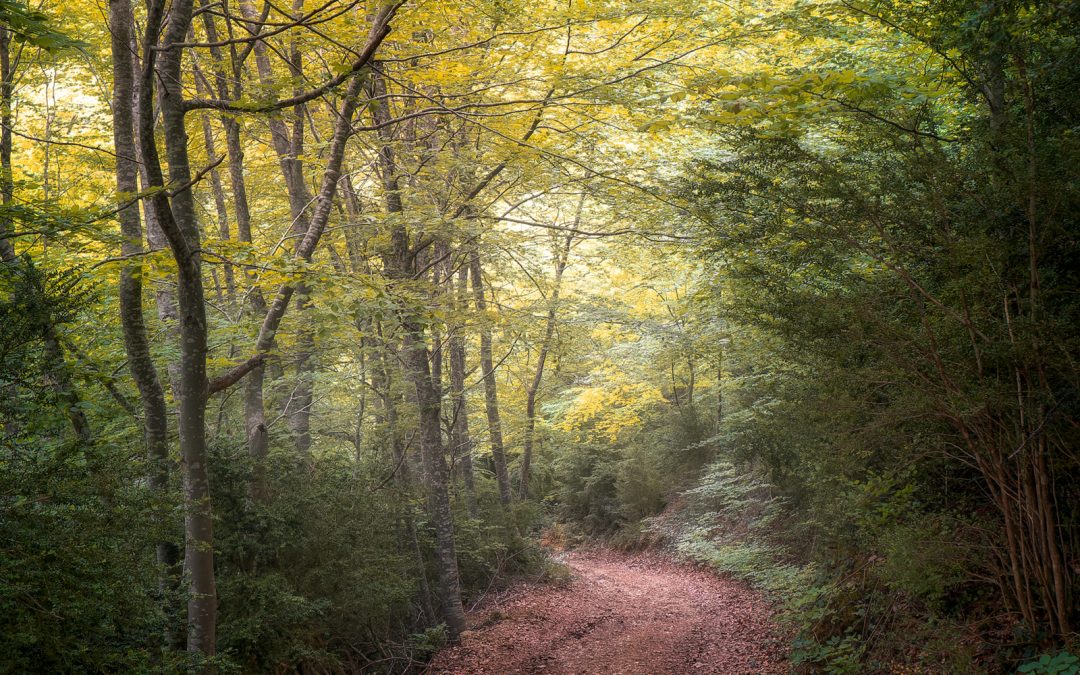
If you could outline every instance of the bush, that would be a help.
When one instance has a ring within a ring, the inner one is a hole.
[[[1066,651],[1062,651],[1055,654],[1043,654],[1038,659],[1026,663],[1017,668],[1018,673],[1037,675],[1077,675],[1080,671],[1080,658]]]
[[[0,672],[139,672],[148,670],[154,636],[160,635],[165,621],[155,604],[156,584],[152,543],[158,530],[148,518],[150,496],[138,484],[140,462],[132,462],[124,438],[115,443],[89,447],[50,446],[39,441],[33,447],[4,443],[0,448],[0,543]]]

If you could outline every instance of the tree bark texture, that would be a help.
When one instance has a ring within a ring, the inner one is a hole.
[[[143,264],[141,260],[143,235],[138,204],[133,197],[138,192],[139,172],[134,131],[135,73],[132,55],[135,43],[132,28],[134,24],[130,0],[111,0],[109,7],[112,42],[114,89],[113,94],[113,125],[118,199],[122,207],[117,213],[123,238],[121,254],[130,260],[121,271],[119,294],[122,327],[129,369],[140,395],[144,443],[146,449],[148,485],[152,493],[160,497],[168,490],[170,468],[168,454],[168,417],[164,390],[150,352],[144,318],[142,283]],[[179,559],[177,546],[172,541],[159,541],[155,548],[155,560],[160,569],[159,592],[164,596],[170,592],[174,583],[175,567]],[[167,628],[165,635],[166,645],[176,647],[177,632]],[[166,619],[171,626],[171,607],[165,607]]]

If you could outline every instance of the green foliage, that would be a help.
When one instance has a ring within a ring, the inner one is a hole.
[[[149,668],[149,637],[161,631],[165,620],[156,604],[155,571],[152,563],[152,541],[158,529],[148,517],[151,502],[145,489],[138,486],[139,461],[131,462],[132,437],[120,434],[92,447],[71,447],[69,443],[50,444],[37,437],[32,443],[5,437],[0,442],[0,625],[0,672],[140,672]]]
[[[792,518],[791,503],[777,495],[778,490],[755,471],[722,459],[704,471],[697,487],[684,492],[680,509],[650,520],[650,529],[662,533],[682,556],[746,581],[773,599],[792,635],[791,658],[794,663],[822,672],[843,673],[866,672],[868,662],[885,663],[904,651],[904,643],[917,633],[926,638],[922,646],[933,663],[952,663],[950,670],[961,671],[969,654],[956,648],[957,632],[946,622],[930,628],[923,624],[906,624],[894,609],[917,593],[936,598],[952,581],[935,577],[923,578],[918,575],[937,569],[938,560],[912,562],[908,557],[922,555],[917,548],[926,542],[910,541],[912,549],[885,559],[874,556],[843,567],[833,558],[808,559],[800,550],[807,533],[807,523]],[[870,540],[851,550],[850,556],[862,556],[875,545]],[[857,514],[848,516],[838,529],[856,528]],[[902,529],[905,536],[920,536]]]
[[[415,633],[409,636],[408,645],[410,651],[415,659],[422,662],[427,660],[448,643],[448,636],[446,624],[439,624],[419,633]]]
[[[12,263],[0,264],[0,379],[24,390],[28,395],[47,396],[46,387],[35,383],[29,376],[37,369],[42,369],[42,342],[47,328],[73,323],[94,298],[93,289],[86,285],[79,271],[75,269],[50,270],[38,268],[29,257],[24,255]],[[15,400],[0,401],[14,405]]]
[[[878,572],[885,584],[891,588],[919,599],[934,608],[945,609],[944,599],[950,591],[956,589],[966,580],[971,561],[962,556],[953,542],[958,539],[956,533],[927,517],[924,522],[897,525],[887,530],[879,539],[884,560]]]
[[[734,573],[785,555],[817,566],[826,590],[811,605],[821,615],[801,625],[797,657],[846,673],[881,663],[916,661],[944,642],[923,640],[915,658],[901,647],[918,621],[955,636],[959,620],[998,622],[1019,604],[998,591],[1011,575],[1001,520],[1014,509],[989,496],[997,481],[986,460],[998,456],[1007,486],[1031,472],[1054,477],[1056,530],[1076,532],[1074,431],[1076,374],[1076,342],[1077,185],[1066,167],[1080,156],[1075,134],[1076,97],[1061,87],[1077,80],[1076,8],[988,3],[904,5],[871,1],[854,16],[841,4],[802,5],[778,21],[813,43],[808,58],[775,72],[721,73],[699,85],[713,93],[715,148],[700,152],[682,191],[708,223],[702,228],[714,277],[725,282],[711,293],[713,308],[737,330],[727,355],[732,384],[719,445],[737,461],[750,465],[782,495],[784,554],[746,536],[751,526],[716,510],[704,510],[695,535],[681,544],[688,552]],[[1037,606],[1028,619],[1030,636],[1045,630],[1053,619]],[[750,512],[762,497],[745,498],[727,488],[729,502]],[[909,66],[920,53],[929,70],[915,73]],[[721,545],[711,540],[710,522],[724,533]],[[1078,590],[1074,581],[1060,592],[1069,597]],[[891,43],[888,57],[871,46]],[[1031,368],[1042,374],[1029,381],[1022,374]],[[1026,437],[1046,438],[1033,450]],[[717,486],[708,471],[703,485]]]
[[[1017,669],[1018,673],[1029,673],[1033,675],[1077,675],[1080,671],[1080,658],[1066,651],[1062,651],[1055,654],[1043,654],[1037,659],[1023,664]]]
[[[713,450],[712,444],[705,438],[704,425],[695,409],[672,410],[666,404],[655,402],[641,410],[643,418],[640,428],[627,429],[614,442],[606,443],[600,438],[561,446],[556,453],[554,466],[558,489],[557,497],[560,516],[581,526],[593,534],[612,534],[623,528],[630,528],[629,539],[635,538],[639,522],[660,512],[667,504],[669,495],[687,475],[693,475]]]
[[[388,652],[396,659],[427,659],[445,639],[445,625],[426,625],[418,574],[426,574],[428,584],[435,585],[434,541],[420,495],[402,491],[394,484],[372,492],[370,483],[358,476],[353,458],[332,453],[310,466],[296,461],[290,450],[274,450],[267,471],[272,501],[266,505],[253,503],[248,494],[252,468],[244,448],[234,443],[216,443],[211,464],[216,520],[220,599],[219,648],[228,661],[245,672],[261,672],[274,668],[350,671],[372,661],[385,661]],[[455,532],[460,576],[465,594],[485,592],[495,578],[535,572],[545,564],[546,556],[517,532],[528,531],[536,510],[529,507],[506,514],[492,498],[479,520],[457,513]],[[411,542],[407,520],[412,518],[417,540]],[[259,561],[252,572],[251,560]],[[405,641],[407,631],[416,631]]]
[[[244,449],[231,444],[217,444],[211,463],[219,555],[220,651],[249,672],[290,664],[297,668],[341,669],[379,650],[370,637],[397,622],[409,622],[416,585],[407,551],[402,549],[392,524],[401,516],[394,504],[356,479],[350,461],[332,456],[312,467],[301,465],[284,453],[273,453],[269,471],[273,500],[267,505],[253,504],[248,496],[250,468]],[[249,567],[252,559],[260,562],[254,574]]]
[[[82,48],[85,44],[53,29],[50,18],[45,13],[31,8],[24,2],[17,0],[0,0],[0,25],[10,30],[16,41],[23,42],[51,52]]]
[[[267,63],[224,87],[204,12],[191,30],[181,86],[199,98],[244,91],[236,119],[206,115],[206,147],[193,135],[191,167],[213,167],[211,142],[236,130],[245,165],[195,171],[199,180],[168,192],[195,196],[203,239],[212,374],[249,353],[265,303],[282,283],[309,286],[311,307],[288,311],[272,341],[265,404],[274,445],[264,468],[268,499],[255,499],[238,390],[214,394],[209,422],[221,672],[398,670],[436,651],[448,636],[438,617],[434,529],[417,448],[415,390],[400,367],[404,315],[429,342],[464,337],[467,371],[475,373],[478,326],[492,331],[508,452],[522,446],[521,391],[529,383],[549,304],[558,316],[542,383],[532,487],[545,501],[501,508],[483,449],[476,452],[479,515],[467,513],[458,475],[452,480],[457,561],[466,598],[477,599],[503,576],[527,572],[562,581],[567,574],[527,538],[551,513],[627,549],[668,541],[684,556],[751,583],[778,602],[795,633],[794,661],[830,672],[864,672],[912,663],[961,673],[1019,658],[1017,653],[975,661],[956,637],[965,622],[1048,643],[1047,607],[1035,607],[1027,627],[998,626],[1022,611],[999,592],[1009,587],[1001,506],[1029,480],[1053,506],[1049,540],[1074,548],[1080,532],[1078,350],[1080,98],[1080,4],[1067,2],[953,2],[527,3],[494,0],[455,7],[448,25],[426,6],[406,6],[394,19],[393,58],[383,59],[387,96],[368,91],[341,169],[339,200],[306,205],[333,215],[309,261],[289,254],[307,217],[282,198],[282,166],[292,187],[320,185],[337,104],[312,103],[284,127],[251,110],[345,73],[366,28],[328,4],[313,16],[335,40],[289,25],[268,32]],[[62,72],[22,47],[57,53],[86,46],[56,31],[48,15],[19,0],[0,0],[0,25],[14,43],[13,161],[1,177],[0,235],[22,255],[0,269],[0,671],[125,672],[198,668],[192,657],[160,654],[159,635],[182,622],[183,590],[159,587],[153,544],[182,542],[182,487],[176,478],[158,495],[149,494],[137,420],[111,403],[136,398],[115,327],[115,234],[108,118],[108,33],[94,3],[73,2],[64,19],[92,44],[85,62]],[[488,312],[472,312],[445,280],[475,248],[484,259]],[[285,447],[297,380],[312,382],[313,448],[301,456]],[[151,351],[168,393],[178,352],[173,322],[147,309]],[[549,235],[581,227],[559,304],[551,303]],[[94,442],[73,442],[56,375],[72,372]],[[147,295],[173,291],[174,260],[162,250],[140,257]],[[67,218],[33,205],[40,197],[95,206],[95,218]],[[1061,651],[1020,667],[1022,672],[1076,672],[1076,657]],[[240,221],[238,176],[249,180],[250,241],[227,241]],[[317,371],[309,378],[290,357],[310,334]],[[480,439],[479,389],[470,378],[464,411]],[[409,124],[373,124],[372,111],[408,112]],[[107,291],[91,294],[71,266],[79,265]],[[567,208],[579,190],[584,210],[569,228]],[[108,393],[84,375],[113,370]],[[386,252],[401,243],[416,249],[394,264]],[[1031,522],[1032,503],[1017,499],[1018,522]],[[389,278],[388,268],[407,261],[410,279]],[[1009,475],[988,478],[987,461],[998,461]],[[1063,597],[1080,597],[1075,574]]]
[[[617,495],[617,474],[619,462],[617,452],[603,445],[583,444],[559,449],[555,463],[559,488],[558,500],[560,516],[581,525],[588,531],[598,533],[610,531],[620,522],[621,510]]]
[[[473,591],[485,591],[493,581],[522,574],[531,574],[543,569],[547,562],[546,554],[530,539],[522,535],[534,529],[540,515],[539,509],[534,504],[518,503],[508,512],[499,507],[493,493],[479,519],[467,518],[463,508],[459,511],[455,526],[455,532],[459,570],[464,588]]]

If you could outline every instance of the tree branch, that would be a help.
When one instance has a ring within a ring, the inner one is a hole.
[[[211,395],[222,391],[235,384],[253,369],[263,364],[265,360],[265,354],[261,354],[254,355],[244,362],[234,367],[225,373],[218,377],[211,379],[208,386],[208,393]]]
[[[210,99],[192,99],[184,102],[185,110],[211,109],[228,112],[248,113],[269,112],[294,107],[320,97],[340,85],[368,65],[380,45],[391,30],[390,22],[397,10],[406,0],[387,6],[376,18],[366,45],[358,57],[347,70],[318,87],[290,98],[266,103],[241,104],[241,102]]]

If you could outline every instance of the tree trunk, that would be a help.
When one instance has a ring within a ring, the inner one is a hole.
[[[505,506],[509,506],[512,500],[512,493],[502,435],[501,422],[493,360],[491,329],[486,316],[487,305],[482,277],[482,269],[479,251],[475,247],[470,253],[470,273],[475,305],[480,318],[479,324],[480,340],[480,361],[483,377],[485,396],[485,408],[488,422],[490,443],[494,468],[500,496],[500,502]]]
[[[298,459],[305,464],[311,463],[310,450],[312,442],[310,427],[311,411],[314,400],[315,349],[313,332],[305,319],[301,318],[293,360],[296,371],[296,383],[286,408],[289,427]],[[295,305],[297,313],[302,317],[309,312],[311,306],[310,297],[310,288],[302,283],[297,286]]]
[[[143,70],[140,85],[139,136],[150,185],[157,189],[152,199],[153,209],[177,264],[177,291],[181,354],[178,393],[178,429],[184,476],[185,531],[185,566],[189,580],[188,621],[188,650],[208,658],[216,653],[216,587],[214,567],[213,528],[205,431],[205,415],[209,384],[206,373],[207,333],[201,259],[201,244],[192,191],[181,84],[182,48],[173,46],[184,42],[191,23],[192,0],[177,0],[171,6],[160,52],[155,51],[165,3],[159,0],[148,6]],[[181,187],[166,192],[153,132],[152,92],[156,81],[162,86],[160,101],[170,185]]]
[[[472,440],[470,434],[465,392],[466,359],[464,325],[451,326],[449,340],[450,384],[452,409],[451,416],[451,442],[454,456],[459,460],[469,516],[476,518],[478,514],[472,458]],[[457,274],[457,286],[454,290],[453,315],[461,316],[467,304],[468,284],[468,268],[462,265]]]
[[[456,557],[454,527],[448,487],[448,471],[441,435],[440,398],[429,369],[428,351],[422,337],[422,327],[418,324],[403,320],[404,337],[403,356],[407,376],[415,388],[419,415],[419,428],[420,446],[429,493],[429,508],[435,529],[437,570],[439,579],[439,592],[442,615],[454,640],[465,630],[465,617],[460,595],[460,582]]]
[[[341,172],[346,145],[351,133],[352,118],[355,113],[363,83],[363,76],[357,75],[351,80],[345,93],[341,113],[335,125],[321,186],[307,230],[294,248],[294,255],[304,261],[310,261],[328,221]],[[248,450],[256,463],[251,492],[261,501],[268,498],[262,466],[269,447],[263,393],[266,367],[260,366],[252,369],[245,386],[245,413]],[[297,286],[286,282],[279,289],[264,317],[255,346],[256,354],[267,354],[273,347],[278,329]]]
[[[243,161],[244,157],[240,134],[240,127],[235,115],[223,114],[220,119],[225,135],[232,204],[237,226],[237,241],[252,244],[251,219]],[[213,64],[213,79],[217,94],[223,100],[242,98],[243,90],[241,75],[242,67],[234,45],[231,45],[231,73],[226,70],[226,63],[220,47],[214,46],[209,48]],[[266,303],[256,283],[257,275],[251,267],[246,267],[245,272],[251,308],[256,315],[266,314]],[[207,10],[210,0],[200,0],[200,9],[208,42],[215,43],[219,40],[213,13]]]
[[[342,170],[345,148],[352,133],[352,122],[367,73],[357,72],[349,82],[335,123],[319,193],[314,200],[313,212],[305,230],[294,248],[294,255],[305,262],[309,262],[328,222]],[[265,481],[262,477],[262,464],[268,450],[268,431],[266,426],[263,387],[265,379],[265,368],[261,366],[252,370],[245,387],[245,414],[248,449],[256,464],[252,487],[253,493],[260,499],[266,499]],[[279,289],[274,301],[267,309],[257,338],[256,353],[265,354],[273,347],[278,329],[296,288],[292,283],[285,283]],[[388,32],[384,23],[393,15],[393,9],[380,13],[371,30],[364,53],[373,55]],[[295,209],[301,201],[292,193],[303,187],[302,176],[298,185],[290,186],[290,206]],[[291,181],[293,163],[283,161],[282,165],[286,178]],[[265,49],[261,42],[255,42],[255,50],[258,63],[260,49]],[[283,153],[278,138],[274,138],[280,159]],[[267,75],[260,64],[260,76]],[[247,3],[241,3],[242,10]]]
[[[437,567],[442,615],[452,639],[456,640],[465,627],[465,617],[460,594],[460,580],[456,557],[454,527],[449,492],[448,470],[441,434],[441,390],[432,375],[423,325],[412,309],[404,304],[398,308],[399,321],[403,334],[402,358],[407,378],[415,390],[418,410],[419,438],[427,485],[429,509],[435,530]],[[379,164],[387,212],[398,215],[404,211],[400,195],[394,151],[388,123],[390,118],[386,100],[378,98],[386,92],[385,82],[376,72],[372,77],[372,115],[380,130]],[[393,282],[411,282],[417,274],[416,252],[410,245],[410,236],[405,224],[398,219],[391,230],[391,248],[383,254],[384,274]]]
[[[226,201],[222,180],[217,169],[212,169],[209,176],[215,207],[215,212],[218,222],[218,236],[221,241],[229,241],[231,238]],[[235,278],[232,263],[226,259],[223,264],[225,284],[225,298],[230,309],[235,305],[236,293]],[[202,126],[204,145],[208,160],[213,161],[217,156],[209,115],[204,113],[201,120]]]
[[[267,120],[271,133],[271,139],[286,186],[291,219],[290,236],[299,237],[311,226],[304,219],[305,212],[312,206],[314,199],[304,179],[303,157],[304,147],[304,120],[306,113],[306,103],[293,107],[293,134],[281,117],[274,115]],[[297,370],[297,380],[291,396],[286,399],[283,413],[287,417],[299,457],[305,456],[310,446],[310,403],[312,399],[313,347],[313,335],[300,320],[299,347],[292,360]],[[260,87],[274,91],[276,83],[265,42],[258,40],[253,45]],[[242,0],[239,4],[242,15],[248,24],[247,29],[251,33],[261,28],[260,17],[249,0]],[[303,81],[300,56],[294,41],[290,46],[287,62],[291,76],[298,84]],[[301,284],[296,302],[297,311],[306,311],[310,292]],[[302,13],[303,0],[293,0],[292,7],[297,15]]]
[[[526,421],[520,479],[520,494],[522,499],[528,499],[530,475],[535,433],[536,399],[543,377],[546,360],[549,353],[556,323],[557,307],[563,274],[567,265],[570,248],[573,240],[573,234],[568,234],[564,239],[562,247],[556,251],[556,259],[554,283],[548,302],[548,310],[546,318],[545,331],[538,356],[535,373],[526,391]],[[573,228],[578,229],[584,200],[584,194],[579,202]]]
[[[138,202],[130,201],[118,211],[122,237],[122,255],[131,259],[121,272],[119,294],[122,324],[129,369],[140,395],[142,405],[144,442],[146,447],[148,486],[159,500],[168,489],[169,469],[167,424],[168,418],[164,391],[150,352],[144,320],[142,286],[143,265],[141,259],[143,235]],[[135,43],[132,28],[134,24],[130,0],[110,0],[114,84],[113,99],[113,120],[118,200],[124,205],[138,192],[139,171],[134,132],[135,75],[132,52]],[[178,562],[178,548],[172,541],[158,541],[155,550],[155,560],[160,569],[159,591],[164,598],[175,585],[175,567]],[[176,647],[176,631],[165,630],[166,646]],[[171,617],[171,607],[165,606],[165,616]]]

